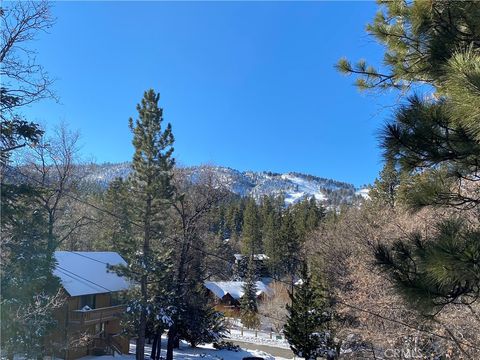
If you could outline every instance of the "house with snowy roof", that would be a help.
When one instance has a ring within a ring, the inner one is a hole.
[[[205,281],[204,285],[207,290],[208,295],[212,301],[214,305],[221,305],[218,307],[238,307],[240,300],[244,294],[243,285],[244,287],[244,281]],[[256,281],[256,294],[258,299],[262,300],[264,297],[269,295],[271,291],[265,283],[261,281]]]
[[[123,295],[130,285],[126,279],[109,270],[109,265],[126,265],[125,261],[117,252],[91,252],[55,251],[56,266],[53,273],[60,279],[63,292],[66,298],[63,306],[56,311],[55,315],[58,323],[58,327],[52,336],[52,341],[56,344],[55,355],[67,360],[74,359],[89,355],[95,355],[119,353],[129,353],[129,339],[123,335],[120,320],[126,309],[122,301]]]

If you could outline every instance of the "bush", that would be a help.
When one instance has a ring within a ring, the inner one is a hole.
[[[236,345],[229,341],[222,341],[218,342],[215,342],[213,345],[214,348],[220,350],[224,350],[233,351],[237,352],[240,351],[240,346]]]

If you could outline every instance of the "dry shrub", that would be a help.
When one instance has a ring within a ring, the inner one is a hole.
[[[350,343],[349,347],[358,348],[354,358],[411,358],[415,357],[428,359],[432,358],[473,359],[480,358],[480,348],[475,348],[480,342],[480,327],[479,304],[475,303],[468,306],[451,304],[447,306],[433,318],[424,317],[415,309],[411,308],[395,290],[394,285],[375,263],[373,247],[379,243],[389,243],[415,230],[427,234],[439,220],[449,215],[446,209],[426,209],[414,214],[403,210],[377,206],[371,203],[365,203],[362,207],[347,209],[334,220],[329,222],[308,240],[306,246],[311,253],[318,270],[324,273],[337,304],[338,322],[337,337],[347,343],[354,337],[358,346]],[[477,209],[470,211],[464,218],[471,223],[478,222]]]
[[[272,325],[272,329],[276,332],[280,332],[285,324],[287,319],[287,315],[286,304],[290,303],[290,298],[288,292],[287,286],[283,283],[278,281],[273,281],[269,286],[270,290],[268,295],[264,297],[262,301],[259,306],[259,313],[266,318],[266,321]]]

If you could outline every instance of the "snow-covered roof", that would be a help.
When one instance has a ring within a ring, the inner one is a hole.
[[[69,295],[76,296],[128,290],[130,284],[122,277],[113,272],[108,271],[107,265],[126,265],[125,261],[117,252],[80,252],[56,251],[55,256],[57,264],[53,274],[60,278],[62,285]]]
[[[242,297],[244,293],[243,289],[244,281],[205,281],[204,283],[205,287],[211,291],[216,296],[221,299],[228,294],[238,301]],[[257,297],[263,293],[269,293],[271,289],[261,281],[257,281],[256,284],[257,291],[256,293]]]
[[[258,260],[263,261],[263,260],[267,260],[270,258],[265,254],[254,254],[253,256],[254,260]],[[244,255],[240,254],[234,254],[235,259],[238,261],[242,260],[244,257]]]

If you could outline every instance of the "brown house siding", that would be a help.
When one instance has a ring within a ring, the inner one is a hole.
[[[108,352],[112,350],[109,344],[114,344],[116,348],[125,354],[129,352],[129,339],[121,334],[122,330],[120,322],[120,317],[125,311],[125,307],[116,305],[112,305],[112,297],[110,293],[96,294],[95,299],[95,308],[90,311],[80,312],[76,311],[82,309],[82,296],[77,296],[71,297],[66,294],[67,300],[64,306],[59,309],[54,313],[58,324],[57,328],[52,334],[49,340],[52,347],[52,354],[66,360],[70,360],[77,359],[84,356],[91,355],[98,351],[103,351]],[[104,331],[100,333],[102,326]]]

